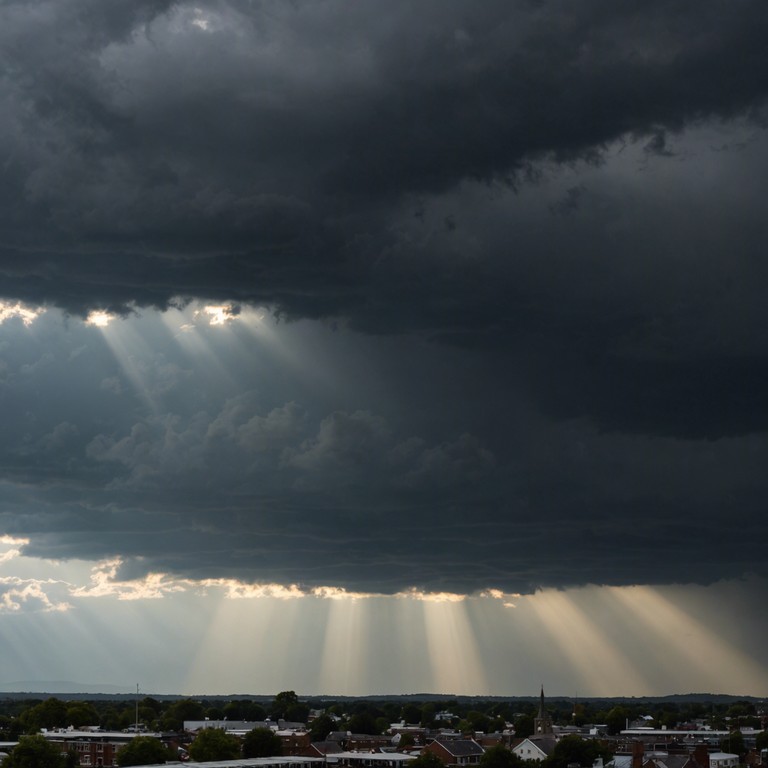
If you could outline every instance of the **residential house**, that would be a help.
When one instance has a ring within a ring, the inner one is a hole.
[[[481,758],[484,753],[483,749],[474,739],[436,740],[428,743],[424,749],[436,755],[447,766],[470,766],[479,764]]]

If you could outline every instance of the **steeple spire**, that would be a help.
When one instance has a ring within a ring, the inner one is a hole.
[[[545,704],[543,684],[542,683],[540,697],[540,705],[538,715],[534,720],[534,725],[535,735],[553,734],[553,726],[551,718],[545,709]]]

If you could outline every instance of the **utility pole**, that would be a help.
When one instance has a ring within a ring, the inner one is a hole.
[[[138,734],[138,720],[139,698],[139,685],[137,682],[136,687],[136,691],[135,714],[135,733]]]

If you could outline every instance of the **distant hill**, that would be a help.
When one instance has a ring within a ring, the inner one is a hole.
[[[47,693],[51,694],[78,693],[96,694],[100,693],[109,694],[125,694],[133,692],[131,688],[109,684],[102,684],[84,683],[69,681],[30,680],[0,683],[0,692]]]
[[[135,699],[136,687],[67,681],[26,680],[0,683],[0,698],[21,700],[65,695],[69,700]],[[516,696],[437,694],[424,693],[412,694],[373,694],[357,696],[325,694],[299,694],[299,699],[321,709],[327,702],[384,701],[403,703],[414,702],[432,702],[439,704],[454,700],[462,703],[481,702],[538,702],[539,696]],[[632,696],[614,697],[578,696],[578,700],[608,709],[619,704],[629,703],[636,704],[680,703],[691,702],[726,704],[741,701],[762,702],[765,698],[708,693],[688,693],[659,696]],[[186,698],[210,702],[226,702],[235,699],[248,699],[267,706],[274,698],[274,694],[251,694],[247,693],[221,694],[188,693],[184,694],[162,693],[141,689],[140,696],[151,696],[158,700],[174,700]],[[574,697],[566,695],[546,694],[547,703],[554,704],[574,701]]]

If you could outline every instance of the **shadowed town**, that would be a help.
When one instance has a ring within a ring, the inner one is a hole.
[[[1,704],[2,768],[92,768],[189,762],[246,768],[309,768],[316,765],[357,768],[501,768],[753,768],[768,765],[768,708],[763,701],[725,696],[677,696],[637,699],[546,699],[543,687],[538,697],[493,698],[432,696],[392,696],[380,698],[301,698],[292,690],[270,697],[226,698],[135,697],[115,696],[35,699],[7,693]]]

